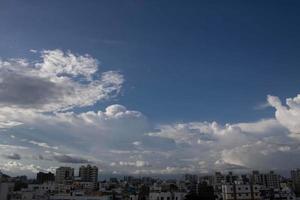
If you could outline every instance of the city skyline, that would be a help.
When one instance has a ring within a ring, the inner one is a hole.
[[[167,175],[192,173],[211,173],[215,171],[249,171],[256,169],[262,171],[271,170],[286,172],[300,166],[300,81],[299,77],[300,17],[299,13],[300,3],[296,1],[275,1],[271,3],[256,1],[246,2],[222,1],[184,3],[180,1],[94,1],[84,2],[77,0],[53,1],[11,1],[0,1],[0,171],[12,175],[34,175],[39,171],[52,171],[61,166],[70,166],[75,168],[88,164],[98,166],[99,174]]]

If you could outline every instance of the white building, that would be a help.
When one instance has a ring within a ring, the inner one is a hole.
[[[11,200],[48,200],[48,198],[51,194],[58,193],[66,193],[66,192],[71,190],[71,185],[59,184],[58,184],[51,182],[46,182],[48,183],[38,184],[29,184],[27,188],[22,189],[21,191],[13,192],[11,196]]]
[[[149,196],[149,200],[184,200],[185,198],[186,193],[180,192],[150,192]]]
[[[222,192],[223,200],[259,200],[261,199],[261,195],[260,192],[261,186],[259,185],[241,184],[224,184],[226,185],[222,185]]]
[[[129,200],[138,200],[138,194],[132,194],[130,195],[129,196]]]

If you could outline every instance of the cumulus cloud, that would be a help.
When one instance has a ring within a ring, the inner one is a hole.
[[[78,55],[71,52],[64,52],[60,50],[46,51],[34,52],[41,55],[39,60],[16,59],[0,60],[0,128],[9,131],[0,135],[1,141],[0,147],[2,156],[0,162],[0,166],[3,171],[14,171],[34,173],[39,170],[52,170],[64,163],[73,166],[83,163],[92,163],[99,166],[102,172],[161,174],[210,172],[210,170],[226,170],[275,169],[283,169],[295,167],[300,164],[300,155],[299,141],[294,138],[300,134],[300,96],[293,98],[287,98],[285,105],[276,96],[268,96],[268,104],[276,109],[274,118],[257,120],[259,121],[221,124],[217,122],[196,121],[183,123],[153,124],[142,112],[131,109],[119,104],[112,104],[100,110],[93,107],[97,102],[115,97],[119,93],[124,81],[123,75],[116,71],[100,72],[99,61],[88,55]],[[293,160],[288,159],[293,156]]]
[[[221,125],[216,122],[198,122],[182,123],[160,126],[156,132],[150,132],[147,136],[154,137],[158,137],[170,139],[175,141],[177,145],[176,150],[171,152],[170,158],[174,158],[178,157],[185,158],[183,165],[189,164],[199,162],[205,161],[205,169],[225,170],[240,169],[240,170],[249,169],[262,169],[271,168],[282,169],[291,168],[300,162],[300,158],[289,163],[281,161],[288,159],[288,155],[294,154],[295,155],[299,154],[298,143],[289,137],[289,131],[274,119],[267,120],[261,120],[256,122],[231,124]],[[195,170],[200,171],[204,168],[199,166]]]
[[[298,143],[289,136],[290,131],[275,119],[264,119],[256,122],[246,123],[227,124],[223,125],[216,122],[199,122],[177,123],[160,125],[153,129],[148,120],[141,112],[128,109],[121,105],[110,105],[102,111],[91,111],[79,113],[65,112],[48,115],[40,115],[31,122],[27,122],[22,125],[22,137],[30,137],[23,145],[30,144],[45,149],[45,153],[39,153],[41,167],[46,168],[49,162],[57,166],[61,163],[75,164],[92,162],[100,166],[104,172],[133,173],[138,174],[145,173],[154,174],[206,172],[213,170],[241,170],[270,168],[275,169],[282,169],[295,166],[300,160],[295,158],[293,162],[280,162],[290,155],[299,155]],[[28,128],[31,132],[26,136],[24,130]],[[19,129],[13,129],[14,135],[18,135]],[[89,158],[77,156],[76,155],[89,155]],[[41,138],[41,133],[45,134],[46,138]],[[36,141],[50,141],[48,143]],[[31,138],[35,136],[40,139]]]
[[[1,168],[3,171],[15,174],[19,174],[24,173],[28,174],[35,173],[39,172],[41,169],[41,167],[37,165],[31,164],[25,164],[18,161],[10,161],[3,164],[0,164]]]
[[[101,100],[107,99],[119,92],[124,81],[123,75],[116,71],[99,72],[99,62],[95,59],[88,55],[77,55],[70,52],[66,53],[60,50],[47,50],[41,52],[41,60],[30,61],[25,59],[16,59],[0,60],[0,106],[15,109],[27,109],[41,111],[59,111],[71,109],[77,107],[89,106]]]
[[[279,122],[284,126],[289,129],[292,134],[297,137],[299,137],[300,129],[300,94],[293,98],[287,98],[286,101],[286,105],[283,105],[281,101],[278,97],[269,95],[268,97],[268,101],[270,105],[274,107],[276,109],[275,116],[278,122]]]

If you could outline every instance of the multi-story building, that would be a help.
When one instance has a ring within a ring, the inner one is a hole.
[[[213,180],[213,184],[214,190],[216,194],[221,194],[222,190],[222,186],[221,188],[222,185],[225,181],[225,176],[220,172],[215,172]]]
[[[98,188],[98,183],[97,185],[98,177],[98,168],[95,166],[88,165],[86,166],[81,166],[79,169],[79,177],[81,182],[90,183],[89,185],[93,185],[93,188],[94,190]]]
[[[76,189],[81,190],[90,191],[95,189],[95,183],[93,182],[85,182],[81,181],[79,182],[74,182],[72,185],[73,188]]]
[[[197,183],[198,181],[198,176],[193,174],[186,174],[184,175],[185,181],[193,183]]]
[[[254,185],[255,184],[263,185],[263,177],[261,173],[260,175],[260,172],[256,170],[252,172],[251,181]]]
[[[95,166],[88,165],[86,166],[81,166],[79,169],[79,177],[80,177],[82,181],[89,182],[97,182],[98,180],[98,168]]]
[[[270,173],[265,174],[265,183],[264,185],[269,188],[279,188],[280,186],[280,176],[272,171],[268,172]]]
[[[38,172],[36,178],[37,182],[41,184],[42,183],[47,182],[51,182],[55,180],[55,176],[54,174],[50,172],[46,173],[42,172]]]
[[[208,176],[202,176],[198,177],[198,182],[200,183],[204,183],[204,182],[208,184],[206,185],[213,185],[214,181],[214,176],[210,175],[206,175]]]
[[[238,176],[233,174],[233,172],[228,172],[228,173],[225,177],[225,183],[234,183],[234,181],[237,181],[238,177]]]
[[[260,171],[253,171],[252,176],[252,183],[255,184],[263,185],[267,188],[280,188],[280,176],[272,171],[268,172],[270,173],[266,173],[262,174],[258,172]]]
[[[274,188],[269,189],[265,188],[261,190],[261,196],[263,200],[296,200],[296,196],[294,192],[288,187],[283,187],[285,188],[280,188],[272,189]]]
[[[222,185],[222,184],[225,180],[225,176],[220,172],[215,172],[214,179],[213,180],[213,184],[214,186],[221,185]]]
[[[258,185],[244,184],[235,183],[233,184],[226,184],[222,185],[222,194],[223,200],[260,200],[261,198],[260,190],[262,186]]]
[[[149,196],[149,200],[184,200],[185,198],[186,193],[182,192],[150,192]]]
[[[297,196],[300,196],[300,169],[296,169],[291,171],[291,176],[293,187],[294,190]]]
[[[74,168],[68,167],[60,167],[56,169],[56,173],[55,180],[56,183],[63,183],[61,184],[65,183],[70,182],[74,180]]]

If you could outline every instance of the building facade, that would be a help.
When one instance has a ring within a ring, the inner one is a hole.
[[[260,185],[242,184],[225,184],[223,185],[222,186],[222,194],[223,200],[259,200],[261,199],[261,195],[260,192],[261,186]]]
[[[88,165],[86,166],[81,166],[79,169],[79,176],[82,181],[87,182],[97,182],[98,180],[98,168],[95,166]]]
[[[74,180],[74,168],[68,167],[60,167],[56,169],[56,173],[55,180],[56,183],[59,183],[63,184]]]
[[[47,182],[50,182],[55,181],[55,176],[54,174],[50,172],[46,173],[42,172],[38,172],[36,178],[37,182],[40,184]]]
[[[149,196],[149,200],[184,200],[185,198],[186,193],[180,192],[150,192]]]

